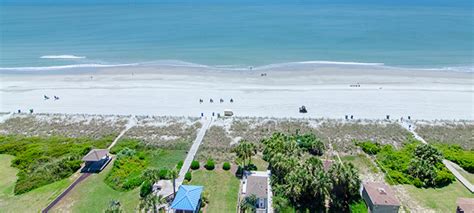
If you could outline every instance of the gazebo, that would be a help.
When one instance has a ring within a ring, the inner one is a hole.
[[[110,162],[111,158],[109,154],[109,150],[107,149],[92,149],[87,155],[82,158],[82,159],[85,163],[85,165],[81,171],[81,172],[86,173],[97,173],[99,172]]]
[[[201,203],[201,195],[203,190],[203,186],[187,185],[181,185],[179,188],[177,193],[172,203],[171,208],[175,213],[195,213],[199,212],[200,207]]]

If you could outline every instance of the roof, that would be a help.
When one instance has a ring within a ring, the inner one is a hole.
[[[187,185],[181,185],[178,190],[176,196],[171,205],[171,208],[177,210],[185,210],[194,211],[198,208],[200,197],[201,199],[201,194],[203,190],[203,186]]]
[[[107,149],[92,149],[87,155],[82,158],[83,161],[99,161],[105,158],[109,154],[109,150]]]
[[[364,183],[363,185],[369,197],[374,205],[385,205],[396,206],[400,206],[400,203],[396,197],[394,192],[390,187],[383,183],[371,182],[369,183]]]
[[[464,211],[466,213],[470,213],[474,212],[474,198],[458,198],[456,203],[459,209]]]
[[[248,195],[254,194],[257,198],[267,198],[268,181],[268,177],[264,176],[261,176],[251,175],[247,177],[246,192],[247,196]]]

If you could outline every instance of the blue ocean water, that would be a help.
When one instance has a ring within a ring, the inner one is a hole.
[[[127,64],[186,62],[219,67],[242,67],[304,61],[318,61],[382,63],[388,66],[426,68],[463,67],[474,67],[474,19],[472,3],[449,1],[423,1],[419,5],[410,1],[401,1],[397,4],[374,1],[335,2],[331,1],[255,1],[234,1],[224,4],[217,1],[186,1],[177,3],[172,1],[154,3],[126,0],[115,2],[87,0],[83,5],[70,0],[59,3],[50,0],[46,3],[0,0],[0,68],[43,67],[71,65],[75,66]]]

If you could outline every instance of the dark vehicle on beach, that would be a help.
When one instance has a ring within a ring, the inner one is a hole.
[[[299,110],[300,113],[307,113],[307,110],[305,106],[304,105],[300,107]]]

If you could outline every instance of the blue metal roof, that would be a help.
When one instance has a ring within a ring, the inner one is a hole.
[[[179,188],[175,198],[172,203],[171,208],[173,209],[180,210],[184,210],[195,211],[198,207],[201,196],[203,190],[203,186],[187,185],[181,185]]]

